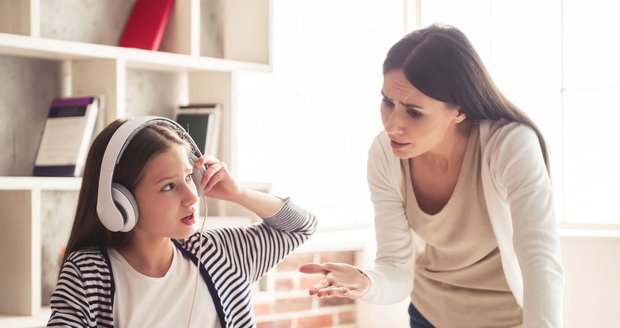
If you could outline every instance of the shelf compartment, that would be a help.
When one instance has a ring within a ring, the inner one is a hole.
[[[76,1],[48,0],[29,0],[33,5],[38,6],[38,10],[33,11],[33,21],[40,21],[39,32],[40,36],[44,38],[73,41],[114,46],[118,45],[120,37],[133,6],[134,1],[121,0],[89,1],[80,0]]]
[[[41,250],[39,234],[40,234],[40,193],[32,190],[0,190],[0,208],[4,209],[0,225],[0,249],[6,250],[0,253],[0,289],[3,295],[11,295],[11,297],[0,297],[0,313],[6,314],[31,316],[36,315],[41,306],[40,288],[41,282],[40,258]]]
[[[62,63],[58,61],[37,59],[0,55],[0,83],[3,87],[0,93],[0,145],[6,154],[0,158],[0,176],[20,176],[31,175],[37,151],[51,100],[60,94],[62,89]]]

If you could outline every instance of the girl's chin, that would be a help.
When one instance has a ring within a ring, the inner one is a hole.
[[[191,228],[193,229],[188,229],[185,231],[177,233],[169,237],[172,239],[175,239],[180,240],[187,239],[198,231],[199,230],[195,229]]]

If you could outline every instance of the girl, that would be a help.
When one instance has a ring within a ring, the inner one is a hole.
[[[282,199],[242,187],[232,177],[224,164],[209,156],[192,157],[194,143],[177,123],[162,118],[150,119],[139,118],[130,121],[119,119],[107,126],[94,140],[88,155],[75,218],[57,285],[50,302],[52,311],[48,326],[99,327],[252,327],[254,322],[250,291],[252,283],[315,232],[316,218],[287,199]],[[234,202],[245,207],[264,219],[261,223],[241,228],[226,228],[195,232],[194,223],[197,216],[198,196],[204,193],[211,197]],[[111,220],[109,211],[118,211],[124,220]],[[116,205],[105,204],[105,195],[111,195]],[[117,155],[108,158],[114,147],[119,148]]]
[[[553,211],[552,188],[548,172],[548,159],[545,141],[534,123],[496,88],[474,49],[463,33],[451,26],[434,25],[407,34],[390,49],[384,62],[381,113],[384,129],[376,138],[370,148],[368,162],[368,181],[375,210],[377,252],[374,269],[362,270],[343,264],[309,264],[301,267],[302,273],[324,273],[325,279],[309,292],[320,297],[351,297],[382,304],[399,302],[410,295],[410,327],[561,327],[563,280],[558,233]]]

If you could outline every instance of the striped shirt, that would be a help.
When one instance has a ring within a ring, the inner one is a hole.
[[[313,215],[295,205],[287,199],[284,205],[274,216],[265,219],[260,223],[244,227],[213,229],[203,233],[201,250],[199,233],[194,234],[185,240],[172,241],[185,257],[195,263],[200,260],[199,271],[209,290],[222,327],[255,327],[251,297],[251,287],[254,282],[312,235],[316,229],[317,221]],[[47,326],[92,327],[114,327],[113,311],[115,287],[110,260],[105,247],[78,250],[70,254],[61,269],[56,288],[51,297],[50,302],[52,313]]]

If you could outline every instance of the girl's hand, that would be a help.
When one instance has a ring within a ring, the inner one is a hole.
[[[323,274],[323,279],[308,290],[310,295],[316,295],[319,297],[344,297],[353,299],[361,297],[369,290],[371,282],[369,278],[356,267],[342,263],[334,263],[314,264],[303,264],[299,269],[300,272],[310,274]]]
[[[242,189],[236,181],[231,175],[225,164],[218,160],[217,158],[205,155],[197,159],[194,164],[194,169],[199,169],[200,166],[207,165],[206,171],[203,175],[201,182],[202,186],[195,186],[198,188],[204,187],[204,194],[209,197],[226,200],[232,200],[241,195]]]

